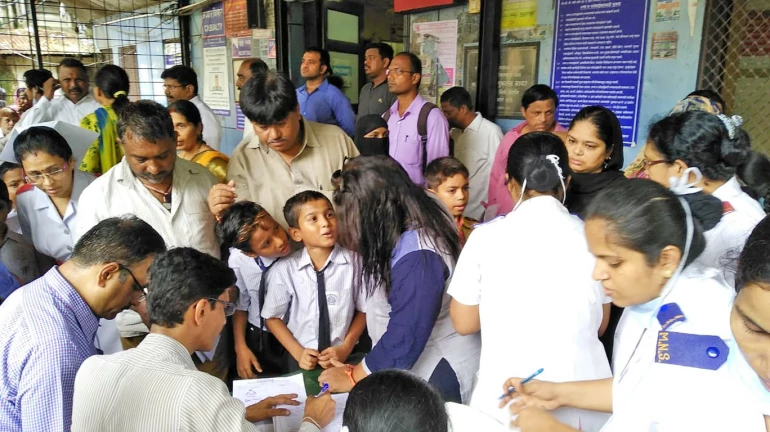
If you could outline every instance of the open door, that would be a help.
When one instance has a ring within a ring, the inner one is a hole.
[[[331,65],[334,75],[341,77],[343,81],[343,91],[350,101],[356,112],[358,107],[358,96],[364,80],[363,63],[363,56],[364,52],[361,41],[361,33],[364,10],[363,5],[347,1],[331,3],[326,1],[323,9],[324,19],[324,47],[330,52]]]

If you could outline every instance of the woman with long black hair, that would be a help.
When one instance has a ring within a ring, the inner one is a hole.
[[[391,158],[383,156],[358,157],[348,162],[335,178],[337,186],[334,197],[341,229],[339,241],[343,246],[358,253],[360,278],[367,291],[367,325],[374,347],[358,366],[342,365],[326,370],[319,378],[319,382],[328,383],[332,391],[348,391],[359,381],[374,372],[386,369],[409,369],[433,385],[447,401],[467,402],[470,397],[479,363],[481,336],[477,333],[462,337],[454,330],[449,314],[450,297],[445,292],[460,251],[459,237],[452,221],[440,204],[412,182],[404,169]]]

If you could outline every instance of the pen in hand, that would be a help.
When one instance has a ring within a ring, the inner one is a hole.
[[[541,368],[535,372],[531,375],[523,380],[520,385],[523,385],[531,381],[545,370]],[[504,394],[499,397],[500,401],[506,397],[510,396],[515,392],[515,388],[513,387],[509,387],[508,392]]]
[[[318,397],[319,397],[328,391],[329,387],[329,384],[327,383],[323,383],[323,387],[322,385],[320,392],[315,396]]]

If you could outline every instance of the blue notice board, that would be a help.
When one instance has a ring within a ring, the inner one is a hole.
[[[642,87],[642,74],[644,69],[650,0],[556,0],[555,39],[551,83],[560,99],[557,116],[560,123],[567,125],[579,110],[588,105],[600,105],[610,109],[616,114],[621,124],[625,145],[634,145],[637,133]]]

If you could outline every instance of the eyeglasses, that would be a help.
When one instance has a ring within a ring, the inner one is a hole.
[[[400,76],[407,73],[410,74],[414,74],[418,72],[399,69],[389,69],[391,68],[385,70],[387,76],[393,73],[394,73]]]
[[[225,316],[232,316],[234,313],[236,309],[236,304],[228,301],[221,300],[214,298],[207,298],[208,301],[213,302],[222,303],[224,307]]]
[[[119,268],[123,270],[127,271],[132,278],[133,282],[133,289],[141,293],[137,301],[137,302],[141,302],[146,300],[146,287],[143,287],[139,284],[137,279],[128,267],[119,263]]]
[[[61,169],[49,172],[46,172],[38,174],[30,174],[23,176],[27,183],[34,184],[39,184],[43,182],[45,178],[49,178],[51,180],[58,180],[64,177],[68,168],[68,164],[66,162]]]
[[[187,86],[183,85],[168,85],[164,84],[163,87],[164,90],[172,89],[177,88],[183,88]]]
[[[654,161],[649,161],[643,158],[642,163],[642,169],[646,171],[647,170],[651,167],[657,165],[657,164],[666,163],[667,161],[663,159]]]

